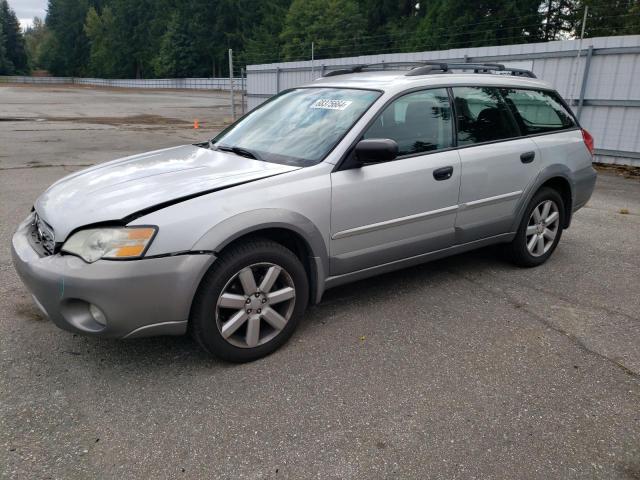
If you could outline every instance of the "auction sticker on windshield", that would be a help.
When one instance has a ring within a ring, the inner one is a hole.
[[[344,110],[353,102],[351,101],[335,99],[317,99],[311,106],[311,108],[319,109],[338,110]]]

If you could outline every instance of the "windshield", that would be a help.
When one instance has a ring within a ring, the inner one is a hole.
[[[329,88],[301,88],[286,92],[276,97],[245,117],[212,140],[213,148],[228,151],[266,161],[298,166],[309,166],[320,162],[327,155],[379,96],[381,92],[365,90]]]

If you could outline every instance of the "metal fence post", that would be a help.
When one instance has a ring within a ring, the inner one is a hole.
[[[276,93],[279,93],[280,91],[280,68],[278,67],[276,67]]]
[[[245,67],[241,67],[241,88],[242,96],[241,94],[242,103],[241,107],[242,111],[242,115],[246,114],[245,113],[245,98],[247,86],[246,83],[247,83],[246,78],[246,72]]]
[[[314,80],[314,43],[312,40],[311,45],[311,80]]]
[[[584,101],[588,79],[590,67],[591,62],[593,53],[593,44],[588,49],[583,73],[578,104],[576,115],[579,122]]]
[[[233,82],[233,56],[232,49],[228,49],[229,63],[229,69],[230,91],[230,95],[231,107],[232,119],[234,122],[236,118],[235,105],[234,91]]]

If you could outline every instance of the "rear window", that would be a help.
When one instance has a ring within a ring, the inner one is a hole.
[[[575,127],[575,123],[572,117],[560,101],[555,93],[540,91],[517,89],[507,89],[502,91],[506,101],[513,109],[516,115],[520,128],[525,135],[542,133],[562,130]]]
[[[458,145],[465,145],[502,140],[518,137],[520,133],[515,118],[503,98],[498,88],[488,87],[453,87],[457,124],[457,135]]]

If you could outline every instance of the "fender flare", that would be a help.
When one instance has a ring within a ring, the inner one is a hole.
[[[276,228],[290,231],[298,235],[305,243],[310,253],[309,264],[311,268],[310,277],[312,302],[318,303],[325,288],[325,280],[328,272],[329,262],[328,251],[325,240],[317,227],[310,219],[299,213],[285,209],[273,208],[266,208],[241,213],[228,218],[215,225],[197,240],[191,250],[211,251],[218,253],[232,242],[246,235],[262,230]]]
[[[516,214],[511,229],[512,232],[517,231],[526,209],[534,195],[544,183],[554,178],[562,178],[568,182],[570,191],[572,206],[575,202],[575,184],[571,171],[566,165],[560,164],[552,164],[543,169],[535,178],[533,182],[526,188],[525,192],[522,196],[519,204],[516,209]],[[569,226],[572,214],[572,209],[568,209],[566,223],[565,229]]]

